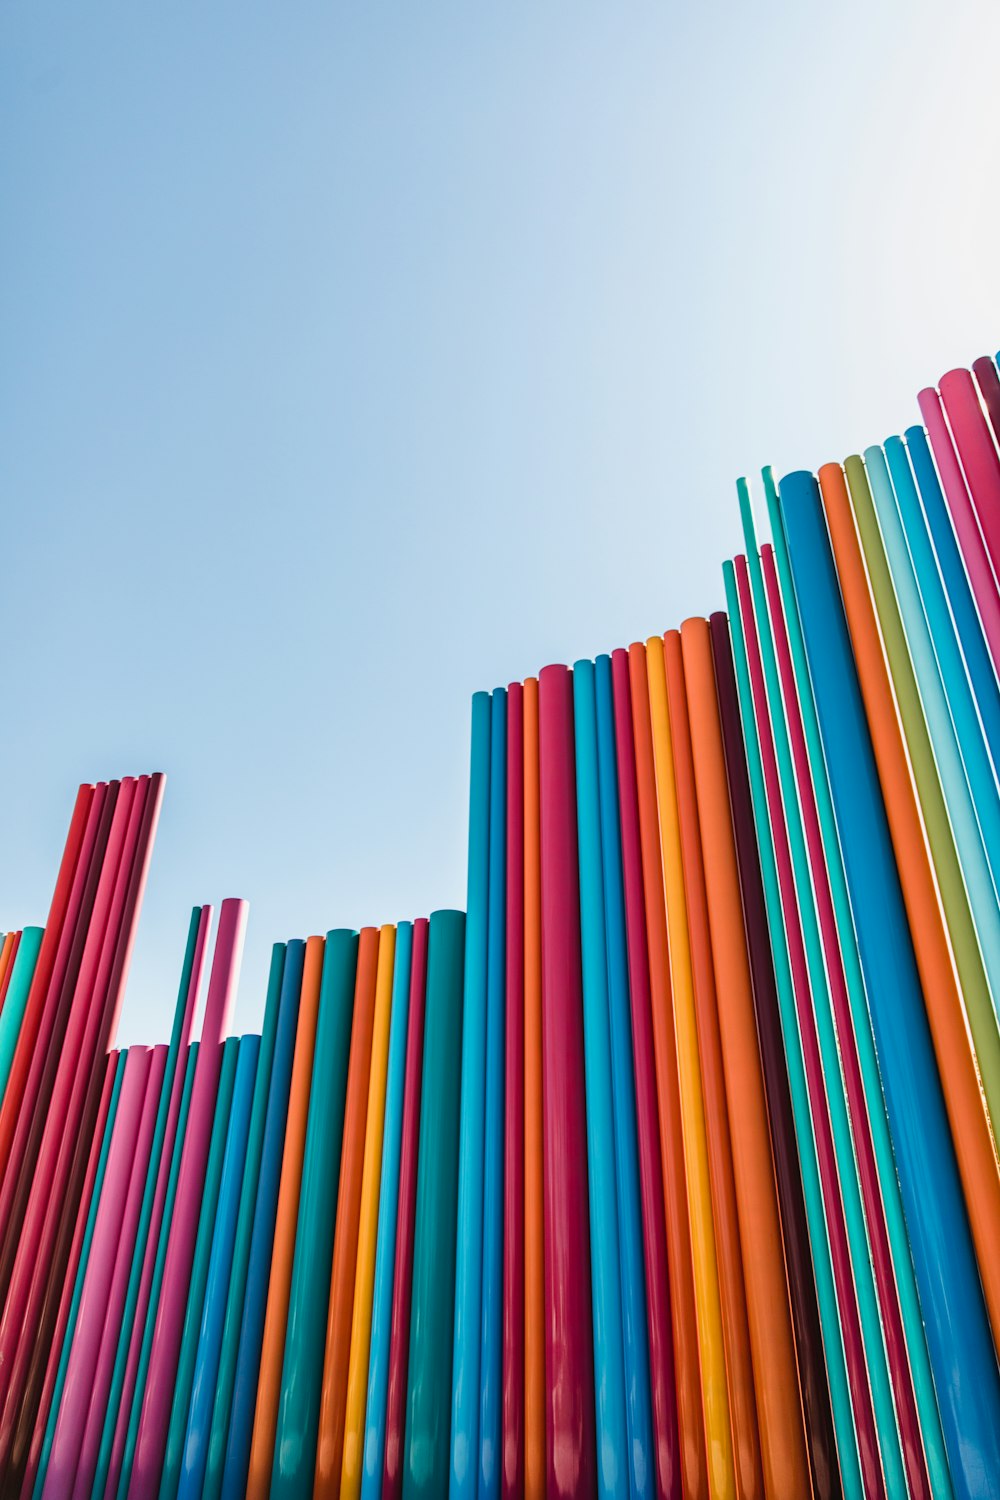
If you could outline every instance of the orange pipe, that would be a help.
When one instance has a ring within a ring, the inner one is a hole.
[[[765,1490],[775,1500],[797,1500],[811,1492],[776,1188],[747,949],[740,936],[745,930],[709,628],[704,619],[691,619],[682,624],[681,641],[691,735],[691,747],[704,862],[710,932],[717,988],[718,1015],[729,1116]]]
[[[995,1343],[1000,1346],[1000,1171],[972,1052],[964,1009],[923,829],[844,474],[839,464],[828,464],[819,470],[819,481],[843,595],[847,619],[937,1059]]]
[[[540,833],[538,723],[538,681],[529,677],[523,685],[524,803],[524,1061],[525,1158],[524,1171],[525,1294],[525,1500],[545,1500],[546,1468],[546,1423],[543,1154]]]
[[[314,936],[307,939],[279,1189],[246,1495],[247,1500],[267,1500],[270,1495],[273,1455],[282,1372],[288,1306],[293,1263],[301,1179],[325,943],[322,937]]]
[[[680,633],[672,630],[664,636],[667,698],[672,742],[694,998],[699,1047],[725,1343],[729,1398],[740,1500],[756,1500],[764,1494],[742,1260],[712,952],[688,710]]]
[[[703,1420],[700,1367],[681,1116],[666,920],[645,648],[639,642],[629,647],[629,666],[635,746],[640,831],[648,945],[654,1048],[656,1069],[675,1358],[679,1438],[685,1500],[700,1500],[708,1495],[707,1453]]]
[[[360,931],[340,1170],[331,1282],[313,1495],[319,1500],[334,1500],[340,1489],[355,1284],[361,1194],[380,937],[378,929],[369,926]]]

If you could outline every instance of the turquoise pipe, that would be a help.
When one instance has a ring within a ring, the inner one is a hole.
[[[482,1303],[483,1177],[484,1173],[490,862],[491,699],[486,692],[473,695],[469,822],[469,845],[464,967],[464,1021],[462,1034],[457,1217],[455,1268],[449,1483],[451,1500],[477,1500],[478,1440]]]
[[[503,1294],[505,1067],[507,727],[507,697],[504,689],[496,689],[491,698],[491,724],[486,1065],[484,1128],[482,1281],[478,1500],[500,1500],[503,1358]]]
[[[598,1492],[603,1500],[619,1500],[631,1493],[624,1371],[613,1094],[606,939],[599,787],[595,675],[594,663],[580,659],[573,666],[573,701],[576,771],[576,797],[582,975],[591,1269],[591,1295],[594,1335],[594,1370]]]
[[[0,1105],[4,1097],[44,931],[39,927],[23,928],[14,959],[2,1011],[0,1011]]]
[[[405,1500],[438,1500],[447,1492],[449,1479],[448,1419],[452,1386],[452,1330],[458,1190],[458,1144],[463,1017],[462,980],[466,917],[459,911],[439,910],[430,917],[412,1282],[412,1293],[402,1491]]]
[[[359,940],[357,931],[337,929],[326,935],[290,1292],[270,1494],[283,1500],[309,1500],[313,1487],[330,1290]]]

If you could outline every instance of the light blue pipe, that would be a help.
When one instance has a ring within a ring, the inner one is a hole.
[[[465,944],[458,1191],[454,1308],[449,1492],[453,1500],[475,1500],[479,1462],[480,1360],[482,1308],[482,1259],[489,892],[491,696],[484,692],[473,695],[469,833],[468,893]]]
[[[605,923],[594,663],[581,659],[573,667],[577,826],[579,853],[580,912],[591,1265],[598,1493],[603,1499],[628,1496],[631,1492],[625,1385],[621,1295],[621,1266],[618,1219],[606,932]]]
[[[491,734],[488,931],[486,1073],[483,1190],[482,1309],[480,1381],[479,1500],[500,1500],[503,1363],[503,1300],[505,1069],[506,902],[507,692],[498,688],[491,696]]]

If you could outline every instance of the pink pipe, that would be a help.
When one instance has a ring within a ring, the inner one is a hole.
[[[78,1313],[76,1328],[43,1493],[43,1500],[64,1500],[73,1485],[99,1354],[117,1251],[122,1237],[124,1216],[137,1148],[137,1136],[147,1091],[151,1054],[146,1047],[134,1047],[128,1053],[100,1203]]]
[[[77,1217],[70,1257],[63,1285],[55,1328],[46,1368],[42,1393],[27,1460],[21,1492],[22,1500],[29,1500],[32,1494],[64,1339],[86,1224],[91,1200],[119,1054],[115,1049],[107,1057],[97,1122],[92,1141],[80,1211]]]
[[[235,997],[248,909],[246,901],[229,898],[222,903],[201,1042],[196,1066],[165,1264],[162,1290],[156,1317],[148,1373],[128,1494],[130,1500],[156,1500],[172,1399],[187,1294],[225,1034],[229,1026]]]
[[[995,669],[1000,673],[1000,597],[984,542],[947,424],[940,397],[935,389],[927,388],[919,393],[918,402],[928,433],[944,491],[961,548]]]
[[[180,1048],[172,1086],[171,1096],[144,1256],[135,1314],[132,1325],[122,1395],[117,1415],[105,1495],[116,1495],[121,1471],[156,1258],[185,1075],[188,1049],[191,1042],[198,997],[201,987],[207,953],[207,942],[213,910],[209,904],[201,908],[194,956],[185,1006]]]
[[[984,415],[975,382],[967,369],[956,369],[943,376],[939,383],[940,393],[976,511],[981,531],[991,558],[995,579],[1000,576],[1000,458]]]
[[[77,1468],[73,1494],[74,1500],[89,1500],[98,1458],[126,1291],[132,1263],[132,1254],[147,1174],[152,1137],[162,1089],[168,1046],[162,1043],[153,1049],[145,1098],[119,1241],[115,1252],[114,1271],[108,1295],[107,1309]]]

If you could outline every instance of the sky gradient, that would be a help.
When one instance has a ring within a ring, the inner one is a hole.
[[[464,904],[469,696],[553,662],[597,653],[722,606],[721,560],[740,546],[734,479],[769,462],[780,472],[841,457],[917,419],[916,390],[1000,343],[997,77],[1000,9],[990,3],[837,5],[382,4],[62,6],[17,0],[0,8],[0,481],[4,498],[0,615],[5,673],[0,765],[0,929],[44,920],[77,782],[161,768],[169,781],[119,1040],[152,1041],[167,1035],[191,905],[241,894],[252,906],[236,1025],[258,1025],[272,941]]]

